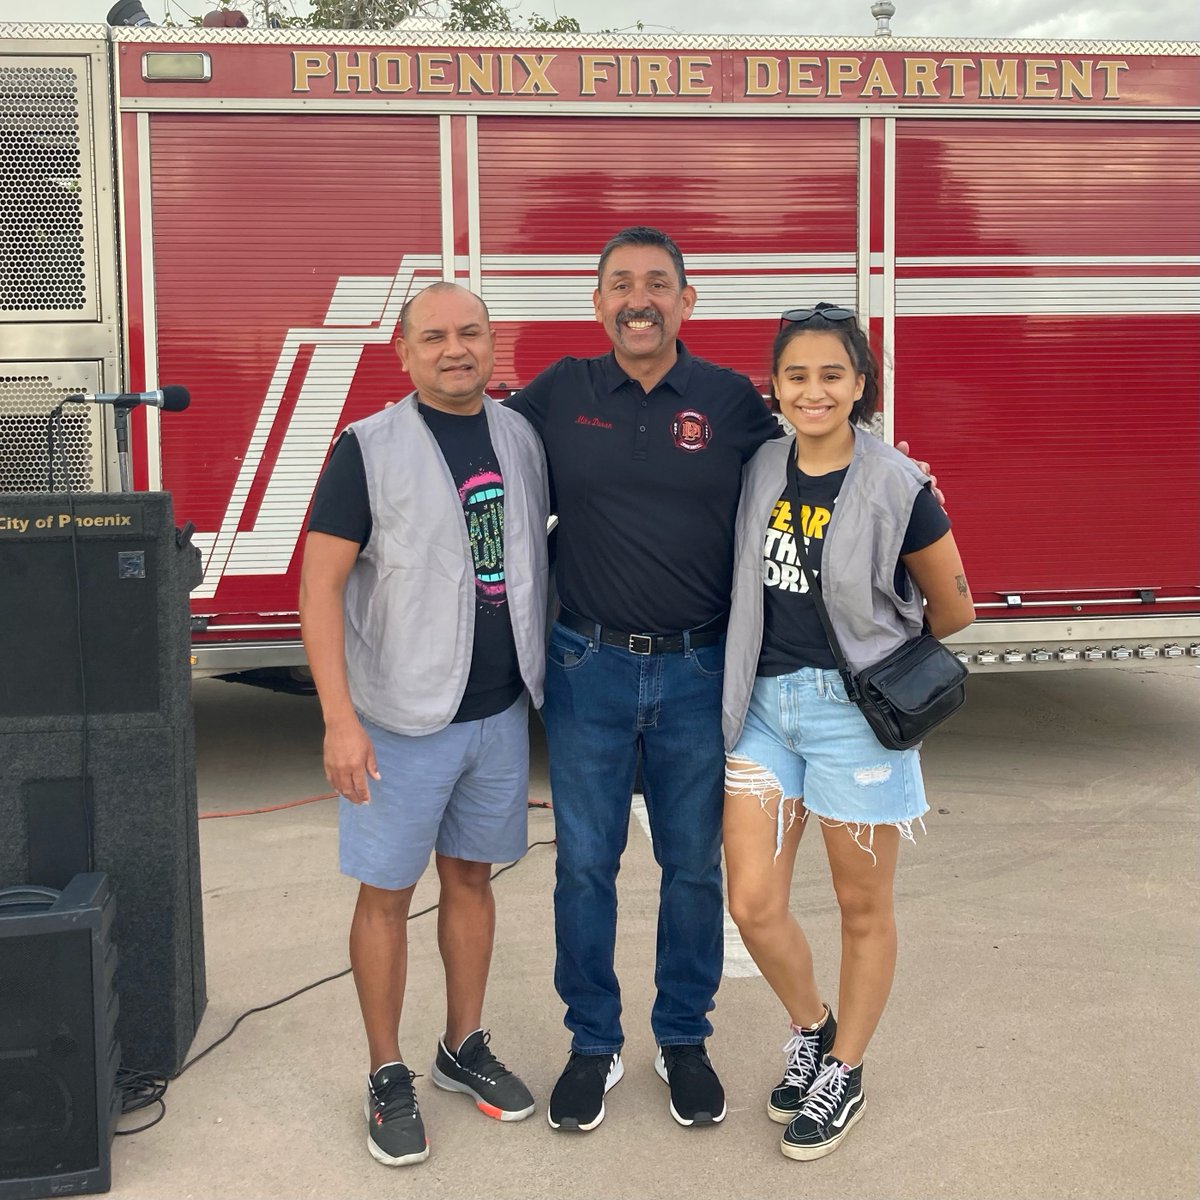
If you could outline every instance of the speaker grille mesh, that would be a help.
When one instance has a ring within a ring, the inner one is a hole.
[[[82,311],[88,304],[85,255],[83,177],[80,138],[81,102],[79,77],[70,66],[0,66],[0,209],[6,216],[0,239],[0,313],[69,313]]]

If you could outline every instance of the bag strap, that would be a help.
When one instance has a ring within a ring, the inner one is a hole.
[[[846,687],[848,698],[857,703],[859,692],[856,676],[847,663],[830,619],[819,584],[810,567],[805,549],[801,506],[798,491],[797,467],[794,455],[789,453],[787,465],[785,495],[790,505],[793,540],[798,558],[839,672]]]

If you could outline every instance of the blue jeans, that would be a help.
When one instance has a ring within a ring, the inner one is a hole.
[[[655,858],[661,869],[654,1004],[650,1021],[658,1045],[697,1044],[713,1032],[708,1018],[723,966],[723,902],[720,858],[724,760],[721,726],[721,700],[724,642],[674,653],[638,655],[555,623],[549,640],[544,707],[557,838],[555,905],[556,949],[555,986],[567,1009],[564,1023],[573,1033],[572,1049],[585,1054],[610,1054],[622,1049],[620,988],[614,969],[617,907],[616,880],[627,839],[631,797],[639,751]]]

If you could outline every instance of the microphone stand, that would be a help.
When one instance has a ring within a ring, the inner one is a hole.
[[[132,492],[133,488],[128,439],[128,427],[129,409],[122,405],[114,405],[114,420],[120,487],[122,492]]]

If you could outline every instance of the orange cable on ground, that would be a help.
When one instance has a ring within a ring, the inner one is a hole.
[[[204,813],[198,815],[199,820],[224,818],[257,815],[279,811],[326,800],[338,799],[338,793],[329,793],[274,805],[240,810]],[[530,799],[528,803],[531,808],[551,809],[552,805],[548,802]]]
[[[331,799],[337,799],[337,793],[329,793],[270,806],[231,811],[203,813],[198,815],[200,820],[255,815],[273,812]]]

